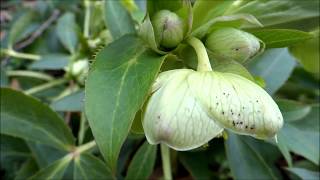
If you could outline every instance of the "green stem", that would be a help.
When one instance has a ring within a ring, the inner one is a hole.
[[[210,63],[209,58],[207,54],[206,49],[202,42],[198,39],[194,37],[189,37],[187,40],[187,41],[195,50],[198,58],[198,62],[197,71],[212,71],[212,69]]]
[[[66,83],[69,80],[65,78],[62,79],[59,79],[48,82],[49,83],[42,84],[38,86],[36,86],[25,91],[25,94],[29,95],[45,90],[53,87],[59,85]]]
[[[54,79],[53,77],[48,75],[44,73],[41,73],[32,71],[16,70],[10,70],[12,71],[7,71],[6,74],[8,76],[19,76],[35,78],[44,80],[49,81],[53,80]]]
[[[36,61],[41,59],[41,57],[42,56],[33,54],[21,53],[16,51],[12,49],[2,49],[1,51],[5,54],[9,56],[15,57],[16,58],[25,59],[32,60]]]
[[[76,152],[79,153],[79,154],[92,149],[92,148],[96,147],[96,142],[94,141],[90,141],[92,142],[89,142],[76,148]]]
[[[78,136],[78,144],[82,144],[84,139],[86,127],[86,120],[85,115],[83,112],[81,113],[80,124]]]
[[[88,0],[84,0],[85,12],[84,27],[84,37],[87,38],[89,37],[89,32],[90,20],[91,12],[90,1]]]
[[[171,166],[170,159],[170,150],[168,146],[164,144],[160,144],[161,149],[162,163],[163,171],[164,175],[164,179],[167,180],[172,180]]]

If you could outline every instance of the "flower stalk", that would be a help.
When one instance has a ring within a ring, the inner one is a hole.
[[[168,146],[162,143],[161,142],[160,148],[161,146],[161,152],[162,162],[164,177],[165,180],[172,180],[171,164],[170,161],[170,150]]]
[[[197,71],[212,71],[212,68],[210,64],[209,58],[207,54],[206,49],[202,42],[198,39],[194,37],[189,37],[187,40],[188,43],[193,47],[196,52],[198,58],[198,62]]]

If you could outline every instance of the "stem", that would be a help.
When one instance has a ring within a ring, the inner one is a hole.
[[[41,59],[41,57],[42,56],[33,54],[21,53],[16,51],[12,49],[2,49],[1,51],[5,54],[9,56],[15,57],[16,58],[25,59],[32,60],[36,61]]]
[[[66,83],[69,80],[64,78],[62,79],[60,79],[54,80],[50,82],[37,86],[36,86],[25,91],[25,94],[29,95],[45,90],[58,85]]]
[[[187,41],[195,50],[198,58],[198,62],[197,71],[212,71],[212,69],[210,63],[209,58],[207,54],[206,49],[202,42],[198,39],[194,37],[189,37],[187,40]]]
[[[46,74],[32,71],[16,70],[10,70],[12,71],[7,71],[6,74],[8,76],[20,76],[29,77],[45,80],[50,81],[54,79],[54,78]]]
[[[94,141],[90,141],[92,142],[89,142],[76,148],[76,152],[80,154],[81,153],[89,150],[95,147],[96,146],[96,142]]]
[[[87,38],[89,37],[89,30],[90,20],[91,12],[90,1],[88,0],[84,0],[85,12],[84,27],[84,37]]]
[[[86,120],[85,115],[82,111],[81,115],[80,124],[78,136],[78,143],[79,145],[82,144],[84,139],[86,127]]]
[[[170,161],[170,150],[168,146],[164,144],[160,144],[161,149],[162,163],[163,171],[164,175],[164,179],[167,180],[172,180],[171,166]]]

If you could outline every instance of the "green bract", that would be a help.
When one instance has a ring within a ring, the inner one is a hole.
[[[84,84],[85,79],[89,70],[89,64],[87,59],[82,59],[73,63],[72,65],[65,68],[65,71],[69,73],[72,77],[76,78],[76,79],[79,83]]]
[[[148,140],[151,144],[164,143],[176,150],[189,150],[200,146],[204,144],[221,133],[224,127],[225,128],[239,134],[249,135],[257,138],[264,139],[274,137],[283,125],[283,117],[277,105],[273,100],[262,88],[250,81],[238,75],[229,73],[222,73],[209,71],[203,72],[198,72],[191,70],[183,69],[181,70],[174,70],[161,73],[153,87],[154,92],[149,101],[146,110],[143,122],[144,131]]]
[[[166,48],[173,48],[177,46],[183,39],[184,35],[184,27],[182,19],[176,14],[168,10],[163,10],[159,11],[153,16],[151,20],[154,30],[155,36],[157,43]]]
[[[217,30],[216,30],[209,34],[207,38],[205,43],[206,47],[210,50],[215,58],[231,59],[243,63],[253,57],[258,53],[264,49],[260,44],[260,40],[254,36],[246,32],[233,28],[222,28]]]

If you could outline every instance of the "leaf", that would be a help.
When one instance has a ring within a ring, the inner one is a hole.
[[[285,169],[292,173],[296,175],[302,179],[303,180],[314,180],[319,179],[320,175],[320,173],[315,171],[311,171],[307,169],[300,168],[296,168],[292,167],[294,168],[287,168]]]
[[[44,145],[45,144],[36,143],[31,141],[27,141],[28,146],[33,155],[34,160],[35,160],[39,167],[45,167],[57,160],[61,158],[67,154],[67,153],[68,152],[59,150],[50,146]],[[50,156],[47,155],[50,154]]]
[[[39,142],[61,149],[65,150],[69,150],[74,144],[73,136],[70,130],[59,116],[49,108],[49,107],[38,100],[29,96],[27,96],[20,92],[11,89],[5,88],[1,88],[1,133],[4,134],[19,137],[28,140]]]
[[[267,50],[260,56],[259,56],[253,60],[252,61],[249,65],[249,69],[252,74],[256,76],[259,76],[265,79],[266,85],[266,90],[269,94],[273,94],[286,82],[289,77],[295,66],[295,62],[293,58],[289,53],[287,49],[288,48],[277,48],[275,49],[271,49]]]
[[[58,160],[46,167],[37,172],[37,173],[29,178],[27,179],[30,180],[49,179],[61,179],[63,176],[65,171],[70,163],[72,159],[72,155],[70,154]]]
[[[65,111],[78,112],[83,110],[84,92],[83,90],[80,90],[76,92],[62,98],[56,101],[55,101],[49,106],[53,107],[51,108],[57,111]]]
[[[224,1],[214,0],[210,1],[206,0],[197,0],[194,5],[193,8],[193,23],[192,28],[193,30],[204,24],[210,20],[218,16],[222,15],[233,2],[234,1]]]
[[[266,44],[266,48],[274,48],[287,47],[294,44],[304,41],[313,37],[314,36],[309,33],[305,32],[291,29],[263,29],[259,30],[250,32],[261,40]]]
[[[190,173],[195,180],[207,179],[211,179],[212,177],[212,173],[210,169],[209,168],[209,162],[208,155],[209,154],[202,151],[200,152],[180,152],[179,155],[179,159],[183,165]]]
[[[110,31],[113,38],[115,40],[126,34],[135,34],[135,30],[134,23],[131,16],[123,6],[120,1],[104,1],[105,5],[104,10],[105,21],[106,25]]]
[[[219,72],[227,72],[237,74],[246,78],[254,82],[256,81],[254,79],[248,70],[243,66],[239,63],[235,61],[224,61],[222,62],[216,64],[218,65],[214,65],[214,69]]]
[[[37,172],[38,171],[38,167],[34,159],[33,158],[29,158],[21,167],[17,173],[15,179],[16,180],[24,180],[26,179]]]
[[[78,180],[79,179],[88,179],[86,180],[93,179],[114,179],[111,174],[111,172],[101,160],[97,158],[90,154],[84,153],[81,154],[81,155],[75,158],[74,163],[74,169],[73,174],[74,172],[74,176],[73,178]]]
[[[290,46],[290,51],[296,59],[297,60],[301,63],[305,70],[306,70],[312,73],[320,73],[320,68],[319,45],[319,28],[316,36],[313,38],[304,42],[299,43],[294,45],[291,47]]]
[[[131,125],[136,113],[141,107],[159,70],[165,56],[161,56],[144,47],[142,41],[136,37],[127,35],[112,43],[101,51],[97,56],[96,60],[92,66],[87,79],[85,92],[85,109],[88,120],[98,145],[107,162],[111,167],[114,173],[116,162],[121,147],[130,129]]]
[[[61,54],[45,54],[47,55],[42,55],[40,60],[34,62],[28,67],[32,69],[47,70],[57,70],[62,69],[68,65],[70,56],[69,55]]]
[[[318,20],[314,20],[315,18],[319,19],[319,1],[315,0],[306,1],[292,0],[280,0],[282,1],[267,0],[263,1],[259,0],[255,0],[251,1],[245,1],[238,6],[234,6],[233,10],[228,11],[228,14],[248,13],[256,17],[265,27],[270,26],[274,26],[278,25],[286,28],[286,24],[294,22],[297,24],[297,27],[304,28],[308,24],[305,22],[311,19],[311,26],[316,26]]]
[[[276,100],[281,112],[283,112],[283,117],[287,122],[292,121],[299,120],[309,114],[311,110],[311,107],[308,105],[306,105],[296,101],[283,99]]]
[[[72,13],[68,12],[64,14],[58,19],[56,32],[60,41],[67,50],[72,54],[74,54],[76,50],[76,48],[78,41],[77,33],[78,29],[76,22],[75,15]]]
[[[225,27],[232,27],[239,28],[247,24],[251,24],[256,27],[261,27],[262,25],[255,17],[249,14],[235,14],[237,15],[221,16],[217,17],[212,19],[195,30],[190,34],[197,37],[201,39],[202,38],[208,33],[210,32],[215,28],[220,27],[218,28]]]
[[[153,171],[154,166],[156,158],[157,146],[153,145],[150,145],[146,140],[145,143],[142,145],[134,156],[129,166],[126,178],[128,180],[132,180],[149,179],[150,176]]]
[[[141,38],[147,43],[148,43],[149,47],[155,51],[156,52],[160,54],[164,54],[166,53],[158,49],[158,45],[155,38],[154,31],[152,24],[150,20],[150,17],[147,15],[144,20],[143,22],[140,26],[139,31],[138,33]]]
[[[24,141],[22,139],[9,136],[1,134],[1,147],[0,149],[1,159],[6,158],[11,156],[18,157],[26,157],[30,156],[30,152],[28,147]]]
[[[254,140],[250,137],[247,137],[236,135],[232,133],[228,133],[228,138],[226,142],[225,140],[225,145],[229,164],[233,175],[235,179],[278,179],[277,176],[268,163],[267,159],[263,155],[258,149],[259,145],[258,146],[251,143],[247,140]]]
[[[33,20],[34,16],[35,18],[35,13],[31,11],[29,11],[24,13],[23,13],[14,23],[10,29],[9,37],[8,42],[8,44],[9,48],[13,48],[13,46],[17,41],[21,40],[21,36],[25,31],[29,25],[30,25]]]
[[[287,121],[286,117],[286,109],[281,106],[280,107],[284,117],[285,122],[284,126],[278,134],[278,138],[282,143],[280,148],[285,148],[308,159],[314,163],[319,165],[320,154],[318,150],[320,138],[319,127],[319,104],[311,108],[313,109],[307,115],[303,117],[298,120],[292,121]]]

